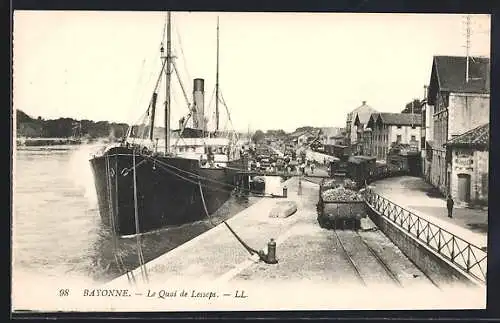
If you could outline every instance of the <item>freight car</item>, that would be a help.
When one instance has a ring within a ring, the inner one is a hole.
[[[360,230],[361,218],[366,217],[365,203],[362,197],[354,190],[348,189],[342,180],[323,180],[320,184],[319,197],[317,205],[317,211],[318,215],[317,219],[320,227],[328,229],[341,229]]]
[[[393,175],[404,175],[419,176],[421,172],[421,163],[420,154],[417,152],[413,152],[400,152],[396,153],[388,154],[387,159],[387,165],[389,172]]]
[[[351,152],[348,146],[340,145],[324,145],[324,153],[329,155],[341,159],[347,159],[351,154]]]
[[[376,163],[376,158],[369,156],[363,156],[357,155],[359,156],[351,156],[348,161],[348,168],[347,177],[356,182],[360,186],[364,184],[372,181],[375,173]]]
[[[376,180],[394,176],[402,176],[404,175],[419,176],[419,159],[417,154],[411,154],[392,153],[387,156],[388,163],[377,161],[375,157],[369,156],[351,156],[346,160],[338,159],[330,163],[328,171],[329,177],[334,178],[341,176],[353,180],[357,185],[357,189]]]

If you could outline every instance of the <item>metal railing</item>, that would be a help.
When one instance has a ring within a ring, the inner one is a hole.
[[[414,213],[377,194],[373,190],[367,189],[364,194],[365,200],[369,205],[383,216],[389,219],[397,226],[411,235],[434,251],[460,268],[481,282],[486,282],[487,270],[487,252],[474,244],[470,243],[448,231],[420,217]]]

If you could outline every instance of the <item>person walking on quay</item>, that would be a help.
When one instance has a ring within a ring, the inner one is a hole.
[[[447,201],[446,200],[447,205],[448,215],[449,218],[452,218],[452,214],[453,210],[454,202],[450,194],[448,194]]]
[[[314,174],[314,170],[315,166],[314,163],[311,163],[310,167],[311,171],[311,174]]]

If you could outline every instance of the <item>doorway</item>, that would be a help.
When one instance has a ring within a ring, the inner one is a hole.
[[[458,174],[458,199],[461,201],[466,202],[470,202],[470,196],[471,176],[468,174]]]

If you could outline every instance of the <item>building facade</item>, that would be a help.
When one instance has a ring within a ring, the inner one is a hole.
[[[427,108],[430,112],[425,115],[433,120],[426,123],[432,131],[432,140],[426,139],[426,155],[427,167],[426,172],[432,185],[439,189],[442,194],[449,194],[453,167],[451,155],[447,154],[446,144],[451,140],[472,129],[489,122],[489,58],[471,58],[451,56],[434,56],[430,82],[427,95]]]
[[[371,114],[378,112],[373,108],[365,103],[367,102],[362,100],[362,105],[358,107],[349,113],[347,114],[346,125],[346,132],[345,145],[350,146],[350,148],[353,152],[358,150],[358,145],[357,145],[359,137],[358,136],[358,128],[355,124],[356,118],[360,119],[361,123],[366,124],[369,119]]]
[[[421,116],[422,120],[421,131],[421,143],[422,173],[425,180],[430,183],[431,170],[432,156],[433,132],[433,122],[434,106],[428,104],[425,99],[422,106]],[[425,86],[427,93],[427,85],[426,88]]]
[[[378,160],[385,161],[389,151],[394,144],[405,144],[415,151],[420,151],[420,146],[421,134],[420,130],[422,122],[421,115],[417,114],[387,113],[375,113],[377,114],[372,114],[368,122],[367,127],[371,129],[371,152]]]
[[[365,126],[363,130],[362,139],[362,148],[361,155],[372,156],[374,155],[373,150],[372,131],[369,127]]]
[[[446,145],[447,154],[450,160],[450,187],[449,192],[455,202],[467,204],[480,204],[487,205],[488,200],[489,160],[489,124],[486,123],[450,140]]]

